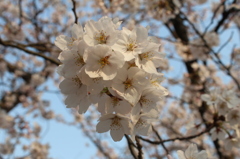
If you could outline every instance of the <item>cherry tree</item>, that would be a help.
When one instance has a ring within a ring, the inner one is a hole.
[[[0,13],[0,77],[0,128],[5,134],[4,142],[0,143],[0,158],[13,157],[20,159],[28,159],[35,158],[42,159],[51,158],[49,152],[52,145],[41,143],[41,136],[43,123],[37,123],[33,120],[39,118],[49,121],[54,121],[77,128],[96,146],[98,158],[131,158],[140,159],[144,158],[189,159],[230,159],[239,158],[240,138],[239,128],[240,116],[240,66],[240,47],[239,43],[240,31],[240,0],[234,0],[137,0],[71,0],[67,1],[53,0],[6,0],[0,2],[1,6]],[[73,117],[71,121],[55,110],[51,104],[52,100],[46,100],[42,97],[45,93],[62,94],[62,102],[66,107],[66,112]],[[123,153],[110,144],[109,140],[113,140],[117,145],[121,141],[125,141]],[[15,154],[19,146],[27,155]]]

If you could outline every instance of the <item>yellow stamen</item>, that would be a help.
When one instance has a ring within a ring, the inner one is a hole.
[[[72,80],[75,84],[76,86],[81,87],[82,85],[82,83],[80,79],[76,76],[77,77],[73,77]]]
[[[120,119],[121,120],[119,117],[115,116],[112,120],[112,122],[110,126],[111,130],[119,130],[121,127]]]
[[[99,60],[99,64],[101,65],[101,68],[105,67],[105,66],[110,64],[110,62],[108,61],[110,57],[110,56],[111,55],[107,56]]]
[[[102,30],[98,32],[100,33],[99,34],[95,36],[95,40],[98,41],[99,44],[106,44],[107,43],[107,39],[110,37],[106,35],[106,32],[102,32],[104,31]]]
[[[74,57],[75,61],[75,63],[77,66],[81,66],[85,64],[85,63],[82,56],[78,54],[78,56]]]
[[[131,87],[132,85],[132,80],[130,79],[128,79],[122,83],[125,85],[125,89],[127,89]]]
[[[151,52],[147,52],[145,53],[139,54],[140,61],[141,60],[145,60],[143,59],[147,60],[151,60],[153,56],[153,53]]]
[[[135,43],[131,42],[132,43],[127,44],[127,51],[133,51],[136,47],[137,49],[137,45]]]

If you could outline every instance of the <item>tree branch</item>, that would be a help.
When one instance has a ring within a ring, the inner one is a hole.
[[[31,54],[29,55],[33,55],[44,58],[44,59],[49,61],[54,64],[58,65],[62,64],[60,62],[52,58],[40,53],[36,52],[26,49],[26,46],[22,44],[13,42],[16,44],[14,44],[8,41],[3,41],[0,37],[0,44],[3,44],[1,45],[6,46],[16,48],[25,52],[26,53]]]
[[[72,0],[73,6],[72,10],[75,18],[75,22],[77,25],[78,19],[78,17],[76,11],[76,1],[74,0]]]
[[[179,141],[185,140],[189,140],[200,136],[210,131],[213,127],[212,126],[210,127],[204,131],[201,132],[197,134],[186,137],[178,137],[170,139],[168,139],[160,141],[152,141],[139,136],[140,139],[146,142],[157,145],[167,142],[172,142],[176,140],[181,140]]]
[[[132,141],[127,134],[126,136],[125,134],[125,138],[127,139],[128,146],[131,153],[134,159],[138,159],[135,151],[134,152],[134,147],[137,148],[137,147]]]
[[[136,144],[137,142],[138,155],[138,159],[143,159],[143,157],[142,146],[138,137],[139,136],[135,136]]]

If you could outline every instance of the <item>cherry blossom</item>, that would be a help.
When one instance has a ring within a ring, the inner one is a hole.
[[[106,132],[110,130],[110,132],[111,136],[114,141],[119,141],[123,138],[124,134],[130,135],[130,126],[129,119],[126,117],[122,115],[118,114],[107,114],[100,117],[99,122],[96,127],[96,131],[99,133],[101,133]]]
[[[79,77],[77,75],[76,77],[68,78],[65,79],[61,82],[59,87],[60,87],[62,93],[66,95],[65,104],[68,105],[66,106],[71,108],[74,107],[78,107],[78,110],[80,114],[85,113],[89,106],[90,106],[91,102],[89,98],[88,92],[87,91],[87,87],[84,85],[82,83]]]
[[[112,80],[117,74],[117,70],[122,67],[124,63],[122,54],[116,51],[111,50],[111,48],[106,45],[96,45],[98,46],[90,47],[88,48],[85,53],[83,58],[86,64],[85,72],[92,78],[102,77],[105,80]]]
[[[64,35],[61,35],[57,37],[55,41],[55,45],[59,47],[62,50],[64,50],[68,48],[71,48],[74,42],[77,41],[82,40],[83,36],[83,29],[81,25],[75,24],[74,24],[71,30],[72,37],[68,37]]]
[[[218,103],[220,99],[219,100],[220,90],[218,89],[211,89],[209,94],[204,94],[201,96],[202,100],[204,100],[209,105],[217,104]]]
[[[112,84],[110,83],[112,82],[108,81],[102,79],[104,78],[100,77],[93,78],[89,77],[89,76],[85,71],[81,71],[79,75],[80,80],[81,78],[82,83],[86,85],[87,87],[88,92],[92,94],[97,94],[101,92],[105,87],[108,87]],[[83,69],[85,70],[85,65]]]
[[[233,147],[240,148],[240,138],[226,138],[224,141],[225,145],[224,143],[225,148],[227,151],[231,151]]]
[[[115,112],[121,114],[125,114],[129,113],[132,109],[132,108],[131,104],[122,97],[115,91],[111,89],[109,89],[109,91],[111,94],[111,96],[108,96],[108,99],[106,99],[106,103],[105,104],[107,111],[107,113],[111,113]]]
[[[84,40],[88,45],[93,46],[99,44],[104,44],[112,46],[118,40],[119,32],[119,31],[115,29],[120,25],[115,25],[112,20],[111,20],[108,18],[102,18],[97,22],[96,22],[92,20],[88,21],[84,28],[86,32],[86,33],[84,36]]]
[[[162,83],[164,79],[163,74],[159,73],[155,74],[149,74],[148,76],[150,83],[149,87],[153,87],[154,89],[158,89],[162,91],[164,95],[164,96],[168,95],[168,93],[167,89],[162,86],[161,87],[161,83]]]
[[[238,109],[232,109],[227,115],[227,121],[232,125],[239,124],[240,120],[240,113]]]
[[[205,150],[203,150],[199,152],[198,153],[197,145],[195,144],[191,144],[187,149],[184,154],[183,150],[182,152],[181,150],[177,151],[179,158],[180,159],[207,159],[207,154]]]
[[[81,70],[81,69],[85,64],[84,59],[83,61],[83,56],[84,52],[87,47],[86,43],[83,41],[79,41],[81,42],[75,42],[72,48],[71,49],[63,50],[59,56],[58,59],[62,62],[61,69],[61,75],[63,75],[65,77],[72,77],[79,73]],[[70,68],[72,69],[69,69]]]
[[[157,102],[158,102],[163,99],[164,95],[164,92],[163,92],[159,90],[157,90],[153,88],[147,88],[143,90],[139,100],[137,104],[133,107],[132,114],[134,114],[135,115],[140,113],[141,111],[146,113],[153,109],[157,110],[157,106],[156,108]]]
[[[135,61],[136,65],[140,68],[149,73],[157,73],[156,67],[157,69],[160,65],[159,64],[159,59],[160,61],[163,57],[164,59],[164,54],[159,52],[158,53],[159,45],[154,43],[149,43],[148,46],[147,46],[136,56]]]
[[[133,105],[135,105],[138,101],[140,97],[140,93],[142,92],[143,86],[145,86],[146,85],[148,81],[147,81],[145,73],[139,69],[135,67],[133,67],[128,70],[123,69],[119,70],[118,75],[113,79],[112,88],[115,90],[129,102]]]
[[[211,131],[211,136],[213,140],[220,139],[221,140],[225,138],[226,134],[226,133],[223,129],[218,127],[219,128],[215,128],[211,129],[210,133]]]
[[[133,129],[132,135],[134,136],[138,134],[139,135],[147,136],[150,132],[152,129],[151,124],[152,122],[157,120],[158,116],[158,112],[155,110],[151,110],[150,112],[141,114],[133,115],[132,118],[133,118],[132,120],[134,124]]]
[[[150,130],[151,122],[157,117],[158,111],[158,104],[167,94],[167,90],[160,85],[163,79],[163,75],[156,70],[162,65],[158,62],[164,60],[164,54],[159,52],[159,44],[157,38],[148,36],[148,29],[141,26],[136,27],[132,30],[125,29],[117,30],[121,23],[117,18],[113,19],[107,17],[103,17],[96,22],[91,20],[86,23],[84,30],[78,25],[74,25],[72,29],[73,38],[69,40],[67,36],[59,36],[55,42],[62,50],[58,58],[62,62],[56,71],[64,78],[59,87],[62,93],[66,96],[65,103],[68,108],[76,108],[80,114],[85,113],[90,105],[97,106],[97,110],[101,115],[97,127],[97,131],[101,133],[109,130],[114,141],[120,141],[125,133],[129,135],[132,130],[132,122],[136,125],[133,131],[136,136],[137,133],[146,135]],[[100,128],[105,122],[109,123],[107,127]],[[134,118],[128,118],[133,114]]]
[[[120,52],[124,55],[124,59],[125,61],[129,61],[133,59],[140,53],[141,53],[143,48],[147,45],[147,41],[148,33],[147,29],[143,27],[136,27],[135,29],[131,31],[126,28],[123,28],[122,32],[121,30],[121,35],[115,45],[113,45],[113,49]]]
[[[220,98],[225,102],[226,102],[228,107],[231,108],[232,108],[239,104],[239,99],[236,95],[234,91],[235,90],[224,90],[221,94]]]

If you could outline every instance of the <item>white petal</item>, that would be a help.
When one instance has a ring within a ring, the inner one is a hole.
[[[74,24],[72,28],[72,29],[71,33],[73,38],[78,39],[80,38],[81,39],[83,35],[83,29],[81,25],[75,24]]]
[[[61,35],[57,37],[54,43],[55,43],[56,46],[62,50],[65,50],[67,47],[68,41],[70,41],[70,38],[64,35]]]
[[[179,150],[177,152],[179,159],[186,159],[185,155],[184,155],[183,151]]]
[[[82,98],[81,103],[80,101],[79,106],[78,113],[81,114],[85,113],[91,104],[90,100],[85,96],[85,98]]]
[[[156,67],[154,65],[152,61],[147,61],[143,66],[142,64],[142,69],[149,73],[157,73]]]
[[[189,158],[193,158],[198,152],[197,145],[195,144],[191,144],[187,149],[185,152],[186,157]]]
[[[206,152],[207,151],[203,150],[197,154],[196,159],[207,159],[207,157],[208,157]]]
[[[96,126],[96,131],[99,133],[103,133],[108,131],[109,129],[110,131],[110,126],[112,122],[112,120],[107,120],[103,121],[100,121]]]
[[[114,141],[118,141],[122,140],[122,139],[124,135],[123,130],[121,129],[119,130],[110,130],[110,132],[111,136]]]
[[[122,102],[121,100],[117,106],[115,106],[115,111],[116,113],[125,114],[129,113],[131,111],[132,107],[127,101],[123,100]]]
[[[139,26],[141,27],[136,27],[137,41],[139,43],[144,41],[147,40],[148,35],[148,31],[145,27]]]
[[[115,68],[109,66],[105,66],[102,70],[101,76],[103,77],[103,80],[112,80],[117,74],[117,72]]]
[[[132,110],[132,114],[135,115],[139,115],[141,110],[141,106],[138,102],[133,108]]]
[[[210,96],[207,94],[203,94],[201,97],[202,100],[207,102],[208,101],[210,100]]]
[[[129,88],[126,90],[125,91],[123,95],[123,96],[127,101],[133,105],[134,105],[138,102],[139,98],[140,98],[139,93],[136,89],[137,88],[130,88],[132,87]]]

